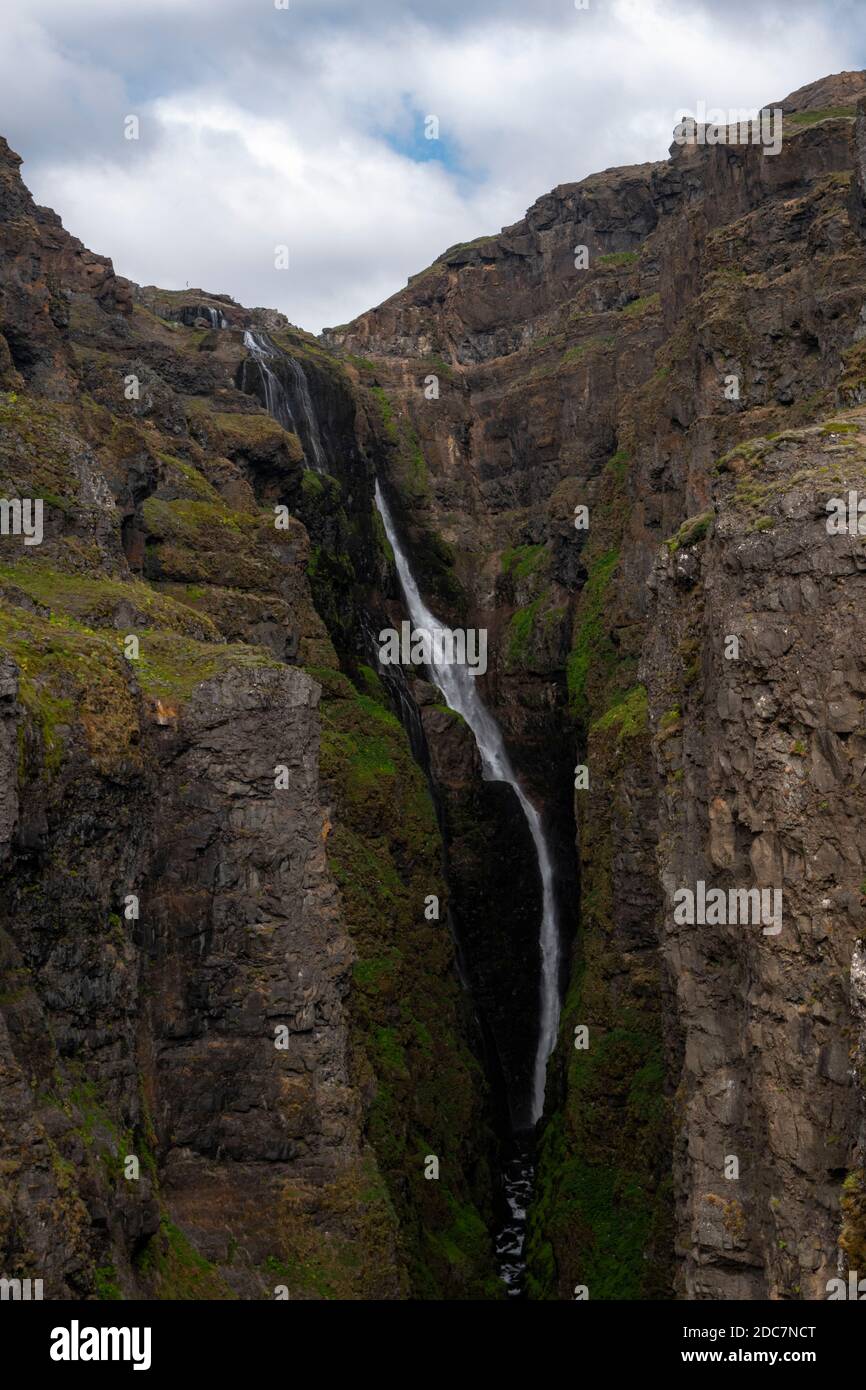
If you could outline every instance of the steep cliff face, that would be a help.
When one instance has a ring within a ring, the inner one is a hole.
[[[845,650],[847,604],[856,605],[856,560],[818,535],[833,464],[818,460],[814,440],[852,464],[858,450],[866,264],[864,242],[862,73],[819,81],[786,99],[781,153],[734,143],[674,146],[668,162],[605,173],[552,191],[510,229],[449,251],[383,306],[324,336],[380,394],[392,440],[387,462],[394,502],[436,611],[489,627],[493,662],[483,688],[559,849],[564,933],[581,898],[558,1050],[551,1065],[529,1246],[531,1296],[569,1298],[580,1283],[595,1297],[818,1295],[836,1262],[862,1243],[862,1087],[855,1066],[862,1015],[856,741],[862,718],[856,636]],[[675,927],[672,894],[700,880],[734,886],[777,885],[785,897],[786,926],[779,940],[748,928]],[[724,661],[722,638],[743,632],[740,665]],[[833,795],[804,786],[816,756]],[[589,788],[571,793],[574,763],[589,767]],[[807,560],[799,516],[810,515],[815,534]],[[574,530],[575,506],[589,507],[589,529]],[[726,1156],[739,1157],[740,1178],[725,1178]],[[565,843],[570,826],[578,849],[579,875]],[[574,1046],[580,1026],[589,1028],[589,1048]],[[756,435],[769,445],[735,448]]]
[[[0,490],[6,500],[43,500],[43,536],[35,545],[5,519],[2,543],[2,893],[0,1270],[43,1279],[46,1297],[270,1297],[284,1285],[289,1297],[493,1297],[491,1154],[485,1083],[474,1053],[475,1027],[457,978],[445,916],[441,837],[426,781],[356,639],[365,590],[387,582],[370,490],[377,431],[344,368],[281,317],[196,290],[172,294],[132,286],[66,234],[54,214],[34,206],[20,180],[17,156],[0,144]],[[277,374],[293,392],[297,431],[265,412],[263,379],[243,342],[245,328],[272,335]],[[424,920],[426,895],[442,898],[440,922]],[[339,668],[355,632],[351,680]],[[439,1181],[424,1178],[429,1156],[439,1159]]]
[[[676,1103],[680,1119],[675,1154],[679,1230],[687,1237],[681,1287],[689,1297],[823,1297],[838,1267],[840,1224],[847,1225],[841,1249],[863,1239],[839,1212],[862,1197],[863,1088],[857,1084],[857,1056],[862,1053],[863,849],[864,674],[861,657],[863,538],[828,533],[826,502],[864,489],[863,417],[846,411],[843,419],[808,429],[788,430],[732,450],[720,463],[713,490],[715,521],[712,536],[671,550],[653,572],[657,620],[646,653],[658,775],[665,789],[659,804],[658,870],[664,888],[705,881],[708,890],[750,884],[781,892],[779,917],[754,923],[689,926],[666,914],[661,940],[684,1044]],[[725,1181],[724,1166],[732,1155],[739,1163],[738,1182]],[[681,677],[684,651],[695,678]]]
[[[264,1297],[498,1297],[491,1237],[499,1218],[498,1139],[525,1118],[538,1025],[540,878],[527,823],[509,787],[485,782],[471,730],[417,671],[376,670],[376,633],[406,615],[371,489],[378,475],[428,603],[442,619],[488,630],[490,669],[477,679],[552,846],[566,966],[558,1047],[550,1061],[527,1248],[529,1297],[736,1297],[820,1298],[836,1266],[866,1261],[863,764],[862,537],[827,531],[827,502],[863,490],[866,457],[866,105],[866,74],[848,72],[786,98],[781,153],[733,143],[673,147],[670,159],[557,187],[502,233],[451,249],[382,306],[316,341],[270,310],[248,310],[222,295],[132,286],[30,201],[9,148],[0,143],[0,493],[45,502],[42,542],[0,538],[0,726],[3,905],[0,921],[0,1270],[44,1278],[47,1296]],[[696,887],[780,890],[783,927],[681,921],[675,895]]]

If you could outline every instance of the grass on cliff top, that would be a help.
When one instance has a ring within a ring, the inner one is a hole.
[[[621,311],[623,315],[630,318],[641,317],[645,314],[654,311],[660,307],[660,293],[655,293],[650,295],[638,297],[625,305]]]
[[[50,773],[60,766],[74,726],[82,730],[90,755],[100,771],[110,771],[118,760],[141,761],[137,746],[138,714],[117,647],[105,636],[57,619],[49,620],[0,602],[0,650],[14,660],[19,672],[19,697],[40,738],[43,767]],[[19,743],[19,781],[25,780],[32,762],[25,734]]]
[[[854,118],[856,114],[856,108],[849,106],[841,106],[814,111],[806,111],[787,114],[783,117],[783,124],[791,124],[797,127],[807,127],[829,119]]]
[[[136,688],[170,706],[188,698],[199,683],[229,668],[283,668],[268,651],[238,644],[204,643],[177,633],[144,628],[136,633],[140,646],[139,660],[126,660],[123,648],[125,633],[108,629],[93,630],[62,612],[46,618],[5,602],[0,603],[0,650],[11,656],[19,671],[20,699],[39,735],[44,768],[50,773],[60,766],[75,730],[79,730],[97,770],[108,773],[121,764],[138,766],[141,759],[139,744],[140,719]],[[20,748],[19,775],[24,778],[29,764],[26,742]]]
[[[297,434],[284,428],[264,410],[249,413],[212,411],[202,406],[201,402],[193,398],[187,400],[187,409],[196,416],[196,423],[207,429],[213,451],[231,458],[245,455],[251,450],[260,451],[263,446],[278,446],[285,449],[291,464],[302,464],[304,459],[303,447]]]
[[[210,619],[174,599],[159,593],[142,581],[117,579],[89,574],[70,573],[32,562],[25,562],[15,565],[0,565],[0,583],[13,585],[41,604],[91,628],[122,626],[114,617],[122,605],[141,615],[146,625],[160,628],[180,635],[219,639],[217,628]],[[128,630],[135,631],[135,619],[130,617]]]
[[[300,522],[290,515],[288,529],[276,530],[273,510],[240,511],[205,499],[148,497],[141,508],[147,535],[145,570],[148,579],[196,585],[214,585],[225,589],[278,593],[285,579],[285,551],[290,551],[290,563],[306,544],[306,534]]]
[[[74,470],[74,460],[83,448],[77,433],[77,411],[72,405],[37,400],[22,392],[0,393],[0,483],[20,483],[32,488],[47,505],[69,512],[77,499],[80,485]]]

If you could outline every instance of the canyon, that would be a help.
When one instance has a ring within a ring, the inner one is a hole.
[[[828,504],[866,489],[866,73],[825,77],[782,100],[779,153],[748,144],[675,140],[665,161],[605,171],[545,193],[513,227],[449,249],[383,304],[315,338],[272,308],[245,308],[223,293],[133,285],[29,197],[16,154],[0,139],[0,495],[43,502],[42,540],[0,535],[0,1275],[43,1280],[46,1298],[107,1299],[816,1299],[866,1264],[865,540],[855,525],[830,530]],[[486,634],[486,668],[379,664],[379,634],[408,623]],[[718,902],[746,889],[782,894],[781,931],[678,915],[675,895],[701,887]]]

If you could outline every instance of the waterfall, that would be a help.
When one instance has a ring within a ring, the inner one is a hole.
[[[559,987],[560,948],[555,908],[553,865],[542,828],[540,815],[525,793],[512,768],[500,729],[477,693],[476,679],[465,665],[442,663],[431,666],[431,673],[448,706],[463,717],[475,737],[481,759],[485,780],[505,782],[511,786],[525,815],[536,850],[542,885],[542,918],[540,928],[541,965],[539,1034],[534,1066],[531,1108],[533,1124],[539,1119],[543,1109],[547,1061],[555,1045],[560,1006]],[[375,488],[375,501],[394,554],[396,567],[413,627],[423,632],[442,627],[425,605],[401,545],[389,510],[377,481]]]
[[[286,357],[294,379],[297,397],[306,429],[306,435],[315,469],[320,472],[325,472],[324,455],[316,414],[311,399],[307,378],[301,363],[294,358]]]
[[[244,343],[257,366],[264,389],[266,409],[284,428],[297,434],[301,440],[307,460],[320,473],[326,472],[324,450],[305,372],[298,361],[275,347],[265,334],[248,329],[244,333]],[[294,382],[296,403],[302,428],[298,429],[287,389],[270,364],[276,360],[286,362]]]

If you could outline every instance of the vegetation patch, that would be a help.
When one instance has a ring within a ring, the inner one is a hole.
[[[487,1131],[481,1104],[483,1084],[479,1066],[464,1043],[460,993],[455,981],[452,948],[446,924],[446,890],[442,875],[442,846],[435,812],[423,774],[413,759],[403,727],[382,701],[382,684],[369,668],[360,672],[358,687],[340,672],[313,668],[309,672],[322,685],[320,769],[330,806],[330,827],[326,842],[329,865],[341,891],[345,917],[357,954],[350,997],[354,1066],[359,1084],[374,1094],[367,1130],[397,1216],[414,1297],[499,1297],[489,1236],[490,1179],[484,1155]],[[440,1180],[424,1179],[425,1156],[439,1156]],[[439,898],[438,920],[425,917],[425,906],[431,893]],[[467,1145],[475,1155],[467,1165]]]
[[[708,511],[683,522],[676,534],[665,543],[669,552],[672,554],[679,550],[699,543],[705,539],[709,534],[714,521],[714,512]]]
[[[528,544],[505,550],[501,555],[501,565],[502,573],[518,580],[524,580],[536,572],[546,557],[547,547],[543,544]]]
[[[604,616],[608,592],[619,561],[619,551],[612,549],[600,554],[591,566],[582,594],[571,652],[568,658],[566,672],[570,708],[576,718],[583,718],[587,709],[587,682],[591,667],[600,664],[610,665],[616,657],[606,631]]]

